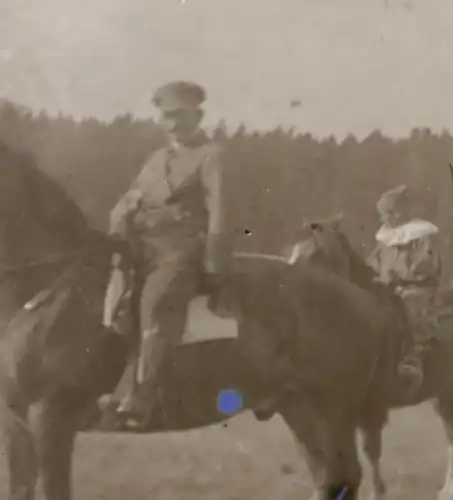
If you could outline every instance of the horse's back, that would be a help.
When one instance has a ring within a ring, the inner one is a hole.
[[[390,336],[396,334],[391,330],[392,316],[380,303],[376,296],[343,278],[324,269],[301,263],[293,267],[271,262],[267,267],[269,272],[259,272],[243,276],[239,292],[242,298],[242,309],[239,339],[252,362],[259,368],[265,368],[275,362],[278,349],[285,356],[291,358],[306,388],[311,389],[330,407],[347,404],[356,405],[363,398],[371,384],[378,380],[385,384],[391,381],[390,364],[382,361],[392,355],[397,345]]]

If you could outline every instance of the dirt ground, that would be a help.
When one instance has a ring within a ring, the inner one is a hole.
[[[266,423],[258,423],[247,413],[230,420],[227,426],[220,425],[188,432],[137,436],[86,434],[79,437],[75,455],[74,500],[191,500],[293,500],[308,499],[311,491],[310,479],[304,463],[299,457],[291,436],[278,416]],[[384,437],[383,471],[388,482],[389,499],[435,500],[438,489],[442,486],[446,453],[446,444],[440,422],[428,404],[417,408],[394,412]],[[3,454],[0,458],[0,499],[7,499],[7,483]],[[368,470],[366,470],[363,497],[368,489]]]
[[[139,437],[112,435],[81,435],[78,440],[75,462],[75,500],[122,500],[126,498],[133,500],[212,500],[298,500],[310,497],[310,479],[304,464],[298,457],[290,435],[278,417],[267,423],[256,423],[251,416],[245,414],[232,420],[226,428],[220,426],[190,432]],[[441,487],[444,470],[445,444],[441,428],[431,409],[427,405],[416,409],[395,412],[385,435],[385,448],[383,468],[389,487],[389,499],[435,500],[436,491]],[[5,468],[2,462],[0,469],[0,498],[7,498]],[[368,476],[362,492],[368,491]]]

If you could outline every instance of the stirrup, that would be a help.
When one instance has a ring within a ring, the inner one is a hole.
[[[399,373],[403,374],[413,375],[415,376],[419,374],[422,376],[423,374],[423,370],[418,366],[404,361],[399,364],[398,369]]]
[[[144,430],[148,425],[152,417],[152,412],[143,413],[135,411],[132,409],[129,411],[122,411],[117,407],[116,413],[117,425],[117,429],[120,431],[138,432]]]

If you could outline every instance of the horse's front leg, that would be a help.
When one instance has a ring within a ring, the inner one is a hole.
[[[89,404],[96,404],[94,397],[89,399],[82,394],[68,391],[56,394],[44,401],[43,407],[39,416],[36,435],[37,439],[44,495],[46,500],[72,500],[72,460],[76,435],[81,423],[81,419]]]
[[[38,475],[37,459],[33,432],[28,422],[29,403],[15,391],[7,395],[5,400],[6,406],[5,410],[4,431],[6,450],[7,463],[9,475],[9,500],[33,500],[35,495],[35,491]]]
[[[358,500],[359,496],[359,491],[362,479],[362,471],[358,456],[356,442],[356,426],[353,419],[344,418],[340,414],[337,419],[333,419],[330,415],[326,426],[327,448],[326,456],[327,460],[325,482],[323,490],[324,494],[323,500],[337,499],[348,500]]]
[[[324,481],[326,459],[319,436],[319,421],[316,414],[310,411],[307,404],[296,401],[285,401],[278,410],[294,436],[299,452],[306,462],[312,478],[314,489],[313,495],[309,500],[323,500],[322,486]]]
[[[333,419],[322,414],[304,394],[295,395],[293,400],[282,404],[279,411],[295,437],[301,451],[306,460],[314,482],[315,490],[311,500],[329,500],[339,498],[343,500],[357,500],[362,476],[360,464],[358,460],[355,438],[355,425],[342,418]]]

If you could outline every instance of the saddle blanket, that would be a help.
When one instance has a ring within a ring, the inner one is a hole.
[[[232,318],[223,318],[210,311],[207,305],[207,297],[201,296],[192,300],[189,307],[189,314],[183,341],[190,342],[207,339],[222,338],[236,338],[238,333],[236,320]]]

